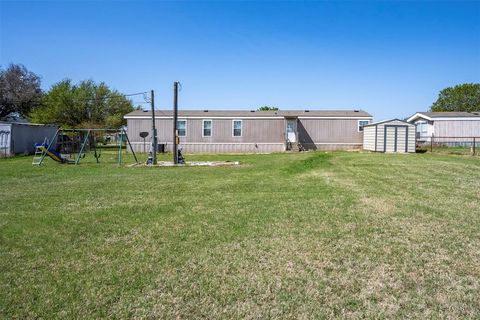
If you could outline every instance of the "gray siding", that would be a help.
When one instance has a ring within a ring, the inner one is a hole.
[[[233,137],[232,127],[233,125],[233,119],[212,119],[212,137],[202,137],[202,119],[185,119],[179,118],[179,120],[186,120],[187,124],[186,137],[180,137],[181,143],[284,143],[284,119],[235,119],[242,120],[242,137]],[[128,119],[127,130],[131,142],[140,142],[144,140],[138,135],[142,131],[151,132],[151,121],[147,119]],[[160,143],[173,143],[173,128],[171,119],[156,119],[157,136]],[[206,117],[205,120],[211,120]]]
[[[55,126],[44,126],[28,125],[12,124],[12,149],[15,154],[31,154],[35,152],[35,147],[33,146],[37,143],[42,143],[45,138],[52,139],[56,132],[58,128]]]
[[[180,116],[179,120],[186,120],[186,137],[180,137],[180,142],[185,153],[231,153],[280,152],[285,150],[284,133],[284,119],[211,119],[207,117],[203,119],[181,118]],[[139,136],[139,132],[146,131],[150,133],[151,129],[151,120],[145,119],[127,119],[127,132],[130,140],[135,151],[143,151],[143,139]],[[166,144],[167,150],[171,151],[173,140],[173,130],[172,119],[156,119],[155,123],[157,130],[158,142]],[[202,120],[212,120],[212,137],[202,137]],[[242,120],[242,136],[238,137],[233,137],[233,120]],[[145,140],[150,141],[150,136]]]
[[[358,119],[309,119],[299,118],[298,127],[299,141],[305,148],[310,149],[332,150],[341,149],[349,149],[360,148],[362,145],[363,133],[358,131]]]
[[[434,120],[434,136],[443,137],[474,137],[480,137],[480,120]]]
[[[372,151],[376,151],[375,146],[376,126],[372,126],[368,127],[365,127],[364,130],[363,135],[364,133],[363,144],[363,149],[366,150]]]
[[[358,120],[354,119],[305,119],[299,118],[299,127],[298,127],[300,136],[305,135],[317,143],[356,143],[361,144],[363,135],[358,130]]]
[[[186,136],[179,139],[185,153],[193,153],[197,152],[204,153],[214,152],[212,153],[278,152],[285,151],[285,130],[286,120],[282,117],[272,119],[226,118],[185,118],[179,117],[179,120],[186,120]],[[297,129],[300,143],[308,149],[316,149],[329,150],[362,148],[363,132],[358,132],[358,119],[305,119],[299,118]],[[143,151],[143,140],[138,134],[143,131],[151,132],[151,120],[145,119],[127,118],[127,130],[129,138],[135,151]],[[173,131],[171,118],[160,118],[155,121],[159,143],[166,144],[167,150],[171,150]],[[212,120],[212,137],[202,137],[202,120]],[[232,132],[233,120],[242,120],[242,137],[234,137]],[[146,138],[148,151],[151,136]]]
[[[35,152],[35,144],[43,142],[45,138],[52,139],[57,129],[57,126],[43,125],[22,124],[14,123],[4,123],[0,125],[0,131],[6,132],[9,131],[9,135],[2,134],[0,138],[0,156],[6,156],[18,154],[31,154]]]

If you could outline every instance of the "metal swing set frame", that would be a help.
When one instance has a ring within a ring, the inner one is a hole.
[[[100,153],[98,153],[96,147],[97,143],[96,134],[97,132],[112,133],[118,134],[117,151],[117,164],[122,165],[123,160],[122,158],[123,142],[126,142],[126,147],[129,146],[137,164],[138,160],[125,130],[123,129],[96,128],[88,129],[67,129],[59,128],[51,140],[46,139],[40,152],[36,153],[37,160],[34,159],[34,165],[41,165],[47,155],[49,155],[55,149],[55,145],[60,136],[64,133],[69,133],[78,134],[78,141],[72,141],[73,145],[79,143],[80,147],[78,152],[67,152],[69,155],[74,154],[73,160],[62,157],[60,149],[60,153],[56,154],[59,159],[57,161],[64,163],[78,165],[81,159],[85,156],[84,151],[85,153],[87,144],[91,149],[93,145],[94,157],[96,158],[96,162],[99,163]],[[61,147],[65,142],[62,136]]]

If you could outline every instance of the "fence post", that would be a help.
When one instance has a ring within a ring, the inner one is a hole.
[[[431,135],[431,152],[433,152],[433,135]]]
[[[476,139],[477,138],[473,137],[473,154],[475,157],[476,149]]]

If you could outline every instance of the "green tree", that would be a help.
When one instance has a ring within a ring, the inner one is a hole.
[[[86,128],[104,127],[117,128],[126,123],[122,116],[134,109],[131,101],[117,91],[111,89],[104,83],[97,84],[91,80],[86,80],[81,82],[77,85],[73,84],[71,80],[65,79],[53,85],[44,98],[41,107],[33,111],[30,115],[31,120],[35,122],[48,123],[56,123],[64,127],[77,128],[81,127]]]
[[[435,101],[431,107],[431,111],[465,111],[467,112],[480,111],[480,84],[462,84],[447,88],[440,91],[437,101]]]
[[[22,64],[11,64],[6,70],[0,68],[0,118],[2,118],[13,112],[16,112],[23,116],[25,116],[39,105],[43,94],[40,85],[40,77],[34,73],[29,71]]]
[[[279,109],[278,107],[268,106],[263,106],[259,108],[258,107],[257,111],[278,111]]]

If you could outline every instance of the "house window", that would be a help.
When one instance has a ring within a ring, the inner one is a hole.
[[[242,135],[242,120],[233,120],[233,136],[236,137],[241,137]]]
[[[421,136],[426,136],[428,131],[427,123],[425,122],[418,122],[416,127],[417,131],[420,135]]]
[[[177,126],[178,136],[181,137],[185,137],[186,135],[186,120],[178,120],[177,122]]]
[[[212,135],[212,120],[203,120],[202,123],[203,124],[202,127],[203,128],[202,135],[204,137],[211,137]]]
[[[359,132],[364,130],[363,129],[364,126],[369,124],[369,120],[359,120],[358,123],[358,130]]]

